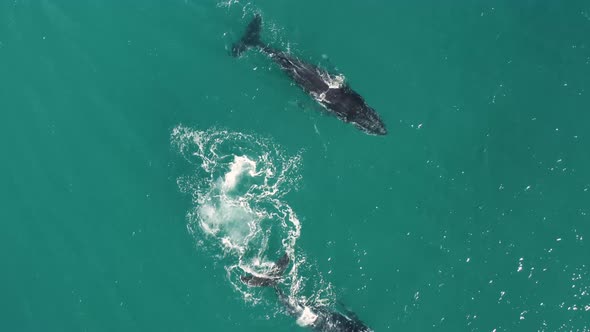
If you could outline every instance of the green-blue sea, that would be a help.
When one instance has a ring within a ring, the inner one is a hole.
[[[586,0],[395,1],[389,0],[145,0],[141,1],[1,0],[0,9],[0,331],[312,331],[314,314],[330,311],[356,316],[374,331],[590,331],[590,3]],[[253,48],[236,59],[229,52],[255,14],[262,15],[262,41],[305,61],[337,73],[377,111],[389,129],[386,136],[371,136],[331,115],[290,80],[269,57]],[[273,276],[273,287],[249,287],[241,278],[254,275]],[[290,316],[279,294],[307,312]],[[282,271],[273,263],[286,253],[289,265]]]

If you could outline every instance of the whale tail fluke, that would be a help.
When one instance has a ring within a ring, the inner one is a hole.
[[[262,19],[260,15],[256,14],[252,21],[248,25],[244,34],[241,39],[237,42],[233,44],[232,49],[232,54],[235,58],[239,56],[250,47],[255,47],[262,46],[260,35],[262,24]]]
[[[279,260],[275,262],[275,266],[268,274],[264,275],[256,275],[248,274],[240,277],[241,281],[247,285],[251,287],[272,287],[276,286],[281,279],[284,273],[290,262],[288,254],[284,254]]]

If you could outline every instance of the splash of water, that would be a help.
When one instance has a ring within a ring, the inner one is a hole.
[[[268,139],[242,133],[211,129],[206,131],[195,130],[179,125],[173,131],[171,136],[172,144],[187,161],[196,166],[193,174],[181,177],[177,181],[182,191],[192,196],[194,205],[187,215],[187,228],[197,242],[208,250],[218,250],[223,258],[229,281],[247,300],[257,302],[261,299],[238,278],[246,273],[257,275],[267,274],[274,266],[274,261],[284,253],[288,254],[293,263],[285,278],[285,284],[289,285],[291,296],[297,295],[305,280],[299,276],[300,267],[305,261],[305,256],[295,253],[296,244],[301,232],[301,224],[296,214],[283,197],[295,188],[301,178],[299,174],[301,155],[287,156],[281,147]]]

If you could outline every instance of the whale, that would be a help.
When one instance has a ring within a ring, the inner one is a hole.
[[[279,301],[284,307],[289,315],[295,318],[298,325],[305,327],[318,332],[374,332],[364,322],[360,320],[356,314],[342,305],[342,309],[338,310],[324,306],[311,306],[300,300],[292,298],[286,295],[280,285],[282,280],[283,274],[290,262],[288,255],[286,254],[274,263],[274,267],[266,274],[261,274],[257,275],[247,274],[240,277],[243,283],[251,287],[268,287],[273,288]]]
[[[344,80],[344,76],[332,73],[319,67],[305,62],[287,52],[276,49],[266,44],[261,41],[262,17],[257,13],[247,27],[241,39],[232,45],[231,56],[239,57],[250,48],[256,48],[273,60],[292,80],[318,103],[329,113],[334,115],[344,122],[352,124],[365,133],[372,135],[387,135],[386,126],[377,112],[367,104],[362,96],[351,88]]]

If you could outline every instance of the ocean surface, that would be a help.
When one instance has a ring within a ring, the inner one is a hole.
[[[4,0],[0,2],[0,184],[0,331],[305,331],[305,321],[288,316],[271,288],[248,287],[239,280],[244,274],[269,272],[285,252],[291,260],[280,285],[291,300],[315,308],[348,308],[375,331],[590,331],[590,3],[586,1],[456,1],[178,0],[108,1]],[[239,58],[229,56],[230,45],[239,39],[255,12],[263,16],[263,41],[340,74],[380,114],[389,131],[387,137],[370,136],[324,112],[264,55],[252,49]]]

